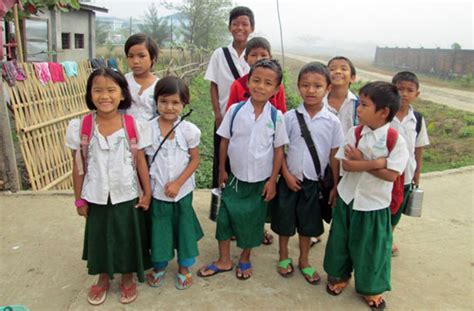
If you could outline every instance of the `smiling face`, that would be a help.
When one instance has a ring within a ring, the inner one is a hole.
[[[168,121],[172,121],[173,122],[178,119],[179,116],[182,112],[184,107],[184,103],[182,102],[178,93],[171,95],[159,95],[157,101],[157,106],[160,117]]]
[[[352,75],[351,70],[349,63],[345,60],[341,59],[333,59],[328,66],[330,73],[331,85],[336,86],[343,86],[348,88],[351,83],[355,81],[355,75]]]
[[[92,83],[91,94],[92,101],[97,109],[98,113],[103,113],[107,114],[112,113],[117,111],[121,101],[123,100],[123,98],[120,86],[112,79],[104,76],[98,76],[94,78]]]
[[[318,107],[322,107],[322,99],[326,96],[330,89],[325,76],[321,74],[312,72],[309,72],[302,75],[298,83],[299,92],[304,102],[305,107],[311,107],[309,108]]]
[[[257,104],[265,104],[272,96],[278,92],[279,88],[278,80],[278,76],[276,72],[268,68],[260,67],[256,67],[253,71],[251,76],[249,77],[248,84],[249,91],[252,99],[252,103]]]
[[[153,63],[150,54],[144,42],[143,44],[138,44],[134,45],[128,50],[127,57],[127,62],[128,66],[132,71],[135,76],[140,76],[149,73]]]
[[[254,65],[258,60],[263,59],[271,59],[272,56],[271,55],[267,49],[258,47],[260,48],[254,48],[251,50],[250,51],[246,57],[246,61],[248,64],[250,66]]]
[[[401,107],[405,107],[409,106],[412,102],[416,100],[416,99],[420,93],[415,83],[410,81],[401,81],[396,83],[396,86],[398,90],[399,94],[401,98]]]
[[[231,34],[235,42],[247,42],[249,36],[253,31],[254,30],[252,26],[251,25],[249,17],[245,15],[241,15],[232,20],[229,27],[229,31]]]

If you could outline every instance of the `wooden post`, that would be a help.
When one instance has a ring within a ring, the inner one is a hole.
[[[18,61],[23,64],[24,60],[23,47],[22,41],[22,37],[20,28],[20,24],[18,14],[18,4],[15,4],[13,8],[14,19],[15,29],[15,35],[17,43],[17,53]]]
[[[2,148],[4,156],[7,179],[9,185],[12,192],[16,192],[20,190],[20,182],[17,165],[14,145],[11,133],[10,119],[9,117],[8,108],[6,104],[4,93],[3,82],[0,82],[0,133],[2,144]]]

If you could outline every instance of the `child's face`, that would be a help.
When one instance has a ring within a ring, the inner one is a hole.
[[[132,71],[135,76],[139,76],[150,72],[152,64],[152,60],[148,50],[144,42],[141,44],[137,44],[132,46],[129,50],[127,56],[127,62],[128,66]]]
[[[94,78],[92,84],[91,95],[92,101],[97,109],[98,112],[105,113],[109,113],[117,111],[120,104],[121,100],[123,100],[122,92],[120,87],[113,79],[103,76],[98,76]]]
[[[231,34],[235,42],[247,42],[248,36],[249,38],[250,33],[252,33],[254,29],[251,25],[249,17],[244,15],[241,15],[232,20],[230,25],[229,27],[229,31]]]
[[[376,105],[369,97],[364,95],[359,95],[359,105],[357,109],[357,114],[360,124],[368,126],[372,128],[378,127],[378,125],[386,123],[389,112],[389,108],[386,107],[382,109],[376,110]]]
[[[271,55],[268,50],[267,50],[263,48],[254,48],[249,52],[247,58],[246,56],[246,61],[250,67],[251,66],[254,65],[258,60],[265,59],[271,59]]]
[[[350,84],[355,81],[355,76],[352,76],[350,66],[345,60],[341,59],[336,59],[330,62],[329,67],[330,73],[331,85],[336,86],[343,86],[348,88]]]
[[[328,86],[325,76],[318,73],[313,73],[309,72],[302,75],[298,84],[299,91],[302,98],[305,106],[315,107],[321,105],[323,99],[330,90],[330,86]]]
[[[157,106],[160,117],[165,119],[169,121],[173,121],[177,120],[179,116],[182,112],[185,104],[181,100],[179,94],[176,94],[170,95],[162,95],[158,96],[157,102]]]
[[[401,81],[395,84],[398,90],[399,94],[401,98],[401,106],[405,107],[410,105],[418,96],[420,93],[415,83],[410,81]]]
[[[272,70],[267,68],[257,67],[249,78],[248,82],[248,86],[251,97],[253,103],[266,103],[273,95],[277,93],[279,89],[278,80],[278,76],[276,72]]]

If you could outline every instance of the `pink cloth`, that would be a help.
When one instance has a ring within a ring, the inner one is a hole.
[[[51,79],[54,83],[59,82],[64,82],[65,80],[63,69],[61,64],[52,62],[49,62],[48,64],[51,77]]]
[[[51,79],[51,75],[49,70],[48,63],[46,62],[43,62],[39,63],[34,63],[35,73],[36,71],[37,76],[40,81],[40,83],[44,85],[48,83]]]

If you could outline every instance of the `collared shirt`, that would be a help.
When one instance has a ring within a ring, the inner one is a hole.
[[[229,67],[222,48],[218,48],[213,52],[205,75],[205,79],[216,83],[218,88],[219,104],[222,116],[225,114],[229,95],[230,88],[235,79]],[[249,72],[250,67],[245,60],[244,55],[244,51],[239,57],[236,51],[233,47],[231,42],[228,47],[228,48],[233,61],[241,77]]]
[[[417,137],[416,129],[417,121],[412,107],[410,106],[408,113],[401,121],[395,116],[390,125],[392,128],[396,129],[399,133],[406,140],[407,147],[409,154],[409,158],[407,166],[404,173],[404,181],[405,185],[411,184],[417,165],[415,155],[415,148],[419,147],[423,147],[429,145],[429,140],[424,119],[423,117],[421,121],[422,123],[420,132]]]
[[[198,147],[200,141],[201,131],[193,124],[186,121],[182,121],[175,130],[175,135],[173,139],[167,139],[163,144],[150,168],[151,185],[154,198],[164,201],[172,202],[176,202],[194,190],[195,186],[194,174],[189,178],[185,182],[181,187],[178,194],[175,198],[171,198],[165,195],[165,185],[178,179],[189,164],[190,160],[189,149]],[[162,140],[167,133],[161,133],[158,121],[159,117],[153,119],[149,122],[152,133],[152,145],[144,150],[149,160],[151,161]]]
[[[389,207],[391,200],[391,194],[393,186],[393,182],[383,180],[367,172],[346,172],[337,187],[339,195],[347,205],[354,199],[353,209],[361,211],[370,211],[383,209]],[[390,124],[389,123],[377,129],[373,130],[366,126],[362,127],[361,138],[358,144],[358,148],[362,153],[365,160],[373,160],[382,157],[387,157],[387,169],[393,170],[401,174],[405,169],[409,157],[405,139],[400,135],[398,135],[397,141],[390,154],[387,148],[387,134]],[[336,155],[337,159],[345,159],[344,149],[347,144],[356,146],[355,127],[353,127],[346,136],[344,144],[339,149]]]
[[[337,148],[342,144],[343,140],[342,128],[339,119],[324,106],[312,119],[310,117],[303,104],[300,104],[296,111],[302,113],[316,148],[321,167],[321,173],[323,173],[330,160],[330,153],[332,148]],[[286,157],[286,161],[289,171],[297,178],[301,181],[305,178],[315,181],[318,180],[316,170],[311,155],[302,135],[296,114],[294,109],[286,113],[284,117],[287,132],[289,140]]]
[[[288,138],[283,120],[283,114],[278,110],[275,125],[271,117],[271,105],[268,101],[264,107],[262,112],[256,119],[254,107],[249,98],[236,114],[233,122],[232,137],[230,133],[231,118],[237,105],[231,106],[225,115],[223,120],[217,132],[219,136],[229,139],[228,154],[231,170],[235,177],[242,181],[251,183],[263,181],[271,176],[273,168],[274,148],[282,146],[288,143]]]
[[[132,97],[132,103],[131,108],[127,109],[127,113],[132,115],[137,121],[148,121],[155,117],[157,108],[156,103],[153,96],[155,86],[159,79],[157,77],[154,83],[147,88],[139,95],[142,86],[137,83],[133,75],[133,72],[128,72],[125,76],[128,83],[130,92]]]
[[[96,123],[88,149],[88,156],[87,171],[85,175],[82,190],[81,197],[89,202],[103,205],[107,204],[109,195],[112,204],[116,204],[128,201],[138,197],[138,190],[136,173],[133,167],[132,156],[124,128],[117,131],[106,137],[100,134],[97,123]],[[80,119],[75,119],[70,121],[66,134],[66,146],[80,153]],[[142,149],[151,144],[151,132],[148,124],[136,121],[137,131],[139,135],[138,148]]]
[[[344,137],[346,136],[348,132],[354,125],[358,124],[356,109],[355,104],[358,97],[349,90],[346,98],[338,111],[331,106],[329,104],[328,98],[329,94],[324,97],[323,102],[328,108],[330,112],[334,113],[339,119],[341,123]]]

